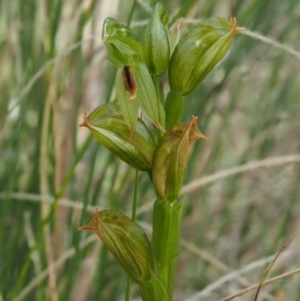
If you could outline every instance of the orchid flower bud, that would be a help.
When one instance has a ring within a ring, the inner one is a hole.
[[[152,174],[152,179],[158,198],[164,200],[172,201],[177,198],[181,188],[192,145],[198,140],[204,140],[208,139],[199,130],[197,126],[197,118],[193,117],[190,123],[182,123],[174,126],[169,130],[165,134],[155,150]]]
[[[178,43],[172,55],[169,68],[169,79],[171,90],[182,96],[186,95],[192,92],[224,56],[230,48],[234,35],[243,30],[243,28],[238,28],[236,19],[234,18],[229,21],[219,18],[210,18],[201,22],[197,25],[184,37]]]
[[[135,62],[143,61],[143,51],[141,45],[132,31],[126,26],[117,22],[117,21],[112,18],[106,18],[103,25],[102,39],[106,46],[108,50],[108,56],[112,63],[118,67],[121,68],[127,65],[131,65]]]
[[[163,75],[166,71],[168,67],[170,58],[170,52],[169,35],[167,25],[169,18],[168,13],[163,3],[157,3],[154,8],[153,14],[151,19],[146,28],[143,36],[141,42],[144,52],[144,56],[146,64],[151,74],[159,75]]]
[[[154,267],[153,257],[151,247],[148,238],[142,229],[128,217],[118,212],[110,210],[101,211],[99,214],[97,208],[94,216],[91,215],[87,224],[79,228],[79,230],[87,230],[96,233],[102,241],[114,256],[132,280],[139,284],[142,284],[148,281],[152,278],[151,274]]]
[[[133,137],[130,137],[130,130],[121,114],[119,107],[116,105],[108,104],[99,107],[92,112],[89,116],[84,115],[84,122],[79,126],[84,126],[90,129],[91,132],[98,142],[110,150],[122,160],[138,170],[147,171],[152,169],[153,156],[156,146],[154,139],[148,128],[141,119],[138,119],[135,127],[135,131]]]

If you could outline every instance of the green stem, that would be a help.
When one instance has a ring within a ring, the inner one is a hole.
[[[165,105],[166,119],[166,128],[167,130],[176,124],[178,124],[181,120],[184,108],[185,103],[185,99],[184,96],[180,96],[180,95],[173,91],[170,91],[168,94]]]
[[[176,272],[180,243],[180,237],[182,213],[182,204],[179,204],[177,200],[156,200],[154,205],[153,220],[153,247],[158,276],[166,290],[168,295],[168,301],[171,301],[173,296],[173,290]]]
[[[138,181],[138,170],[136,170],[135,175],[134,190],[132,206],[132,219],[135,223],[136,218],[137,202]],[[131,280],[129,276],[127,276],[127,280],[125,297],[125,301],[130,301],[130,296]]]

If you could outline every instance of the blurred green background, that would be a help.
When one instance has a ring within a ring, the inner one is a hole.
[[[0,261],[0,301],[40,300],[105,301],[124,300],[126,276],[112,256],[95,235],[76,230],[88,220],[87,212],[97,205],[100,210],[113,209],[130,214],[135,171],[117,159],[90,137],[87,129],[77,127],[85,111],[90,112],[96,107],[115,98],[114,83],[115,69],[108,60],[101,38],[102,23],[108,15],[127,24],[133,1],[125,0],[64,0],[5,0],[0,2]],[[300,100],[300,57],[268,43],[241,34],[236,36],[230,52],[188,99],[183,121],[188,121],[192,115],[199,116],[199,128],[210,140],[197,143],[192,154],[182,194],[186,196],[182,235],[183,241],[174,296],[175,300],[218,300],[260,280],[271,258],[291,236],[295,235],[291,244],[278,260],[269,276],[274,276],[300,267]],[[171,21],[183,16],[182,34],[188,31],[195,22],[210,16],[237,17],[238,24],[300,51],[300,2],[296,0],[186,0],[165,0]],[[300,300],[300,275],[295,275],[265,287],[259,300],[287,301]],[[139,222],[150,236],[152,204],[155,196],[146,174],[140,173],[138,190]],[[139,0],[135,5],[131,25],[137,35],[141,34],[156,1]],[[139,300],[138,287],[132,284],[132,300]],[[234,300],[253,300],[253,292]]]

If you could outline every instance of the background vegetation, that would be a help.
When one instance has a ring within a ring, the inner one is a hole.
[[[110,16],[125,24],[128,20],[133,1],[101,0],[41,0],[0,1],[0,208],[0,301],[41,300],[104,301],[123,300],[126,282],[125,274],[95,235],[76,231],[88,218],[87,211],[98,205],[99,209],[115,209],[125,213],[130,212],[134,178],[134,170],[118,160],[89,136],[88,130],[78,127],[84,111],[90,112],[96,107],[115,98],[114,83],[115,69],[107,59],[101,38],[101,27],[105,17]],[[182,195],[186,195],[183,240],[174,299],[187,301],[206,300],[218,300],[260,280],[270,256],[276,253],[291,235],[295,235],[292,243],[275,264],[270,276],[277,275],[300,267],[299,247],[300,239],[300,91],[299,54],[253,38],[247,32],[236,37],[230,53],[189,98],[184,120],[189,120],[192,115],[199,116],[199,128],[210,140],[196,144],[186,176]],[[300,50],[300,3],[296,0],[213,0],[164,0],[172,18],[185,16],[182,33],[189,31],[192,23],[209,16],[236,17],[239,25]],[[300,276],[296,275],[264,287],[260,300],[286,301],[300,300]],[[152,205],[155,195],[145,174],[140,173],[138,221],[148,232],[151,221]],[[139,0],[135,5],[131,24],[136,34],[140,35],[156,0]],[[253,293],[249,293],[235,300],[253,300]],[[133,285],[132,300],[138,300],[137,288]]]

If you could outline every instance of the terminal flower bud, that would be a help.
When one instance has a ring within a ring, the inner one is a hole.
[[[97,207],[94,217],[91,213],[88,223],[84,226],[80,227],[79,230],[87,230],[96,233],[102,241],[114,256],[132,280],[139,284],[149,281],[152,277],[151,273],[154,267],[153,257],[151,247],[148,238],[142,229],[128,217],[116,211],[108,210],[98,212]]]
[[[166,71],[168,67],[170,58],[170,52],[169,35],[167,25],[169,18],[168,13],[163,3],[157,3],[154,8],[153,14],[149,23],[146,28],[143,36],[141,42],[143,48],[145,61],[148,68],[151,74],[159,75],[163,75]]]
[[[169,79],[171,90],[182,96],[186,95],[192,92],[207,75],[224,56],[230,48],[234,35],[243,30],[243,28],[238,28],[236,19],[234,17],[229,21],[219,18],[208,18],[197,25],[186,35],[178,43],[172,55],[169,68]]]
[[[89,128],[94,137],[98,140],[98,142],[110,150],[122,160],[138,170],[147,171],[152,169],[153,156],[156,146],[153,136],[145,124],[141,119],[137,120],[135,127],[134,135],[132,137],[130,130],[121,114],[119,106],[111,104],[107,104],[99,107],[96,109],[88,116],[84,113],[84,122],[79,125]]]
[[[198,140],[204,140],[208,139],[199,130],[197,126],[197,118],[193,117],[190,123],[182,123],[174,126],[169,130],[165,134],[155,150],[152,174],[152,179],[158,198],[164,200],[172,201],[177,198],[181,188],[192,145]]]
[[[141,45],[132,31],[126,26],[109,17],[105,19],[103,26],[102,39],[106,46],[108,50],[108,56],[111,61],[115,65],[120,68],[124,67],[126,65],[130,65],[137,61],[143,60],[143,51]]]

